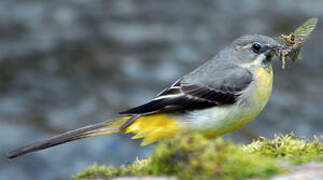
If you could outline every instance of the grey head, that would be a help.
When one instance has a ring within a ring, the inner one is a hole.
[[[220,51],[213,57],[208,61],[203,64],[190,73],[181,78],[183,82],[197,84],[221,84],[227,77],[232,80],[232,75],[238,79],[242,79],[246,74],[246,79],[250,79],[248,70],[252,71],[254,67],[256,68],[260,66],[263,67],[269,67],[270,62],[275,50],[280,47],[280,44],[274,39],[270,37],[262,35],[252,34],[254,35],[246,35],[242,36],[235,40],[228,46]]]
[[[274,53],[280,46],[280,44],[274,39],[270,37],[262,35],[254,34],[250,35],[244,35],[240,37],[234,41],[232,43],[228,48],[227,46],[227,51],[231,51],[228,53],[232,55],[230,59],[236,64],[249,64],[254,62],[252,61],[263,61],[265,60],[269,62],[274,54]]]

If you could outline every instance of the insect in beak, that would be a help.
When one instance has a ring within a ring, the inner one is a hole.
[[[305,40],[311,33],[315,28],[318,21],[318,19],[316,18],[309,18],[304,24],[299,27],[293,32],[288,35],[283,34],[279,36],[280,41],[280,45],[279,48],[274,51],[276,56],[280,57],[281,62],[282,66],[282,69],[285,69],[286,64],[291,60],[293,62],[297,61],[297,60],[302,58],[301,55],[301,50]]]

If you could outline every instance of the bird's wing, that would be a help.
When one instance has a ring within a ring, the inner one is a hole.
[[[174,83],[171,87],[164,90],[149,102],[137,107],[121,112],[119,113],[131,115],[151,113],[160,111],[189,110],[202,109],[220,105],[232,104],[236,102],[238,97],[241,93],[252,81],[252,74],[246,69],[237,67],[233,68],[228,68],[223,70],[219,73],[212,73],[209,75],[221,75],[221,77],[212,77],[200,76],[200,73],[191,73]]]

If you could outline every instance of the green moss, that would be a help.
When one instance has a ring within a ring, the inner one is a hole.
[[[116,166],[111,165],[108,167],[104,165],[99,166],[96,162],[91,166],[84,170],[80,173],[75,176],[74,175],[74,179],[86,180],[101,179],[108,179],[112,177],[124,176],[129,175],[139,175],[137,176],[143,175],[141,176],[146,175],[144,170],[144,168],[148,166],[148,161],[146,160],[137,160],[131,165],[123,166],[125,165],[123,165],[119,167],[114,167]]]
[[[314,137],[314,141],[310,142],[306,140],[298,138],[292,133],[284,136],[277,136],[272,140],[267,139],[262,137],[254,141],[249,145],[245,146],[245,150],[251,153],[254,153],[266,156],[266,157],[270,157],[288,161],[292,163],[297,164],[305,163],[311,161],[323,161],[323,144],[318,141],[320,140],[316,137]]]
[[[279,136],[272,140],[264,138],[260,138],[245,146],[235,144],[231,141],[219,138],[216,140],[209,140],[198,134],[193,134],[189,135],[179,135],[174,138],[163,141],[155,147],[155,153],[149,156],[147,160],[136,160],[133,164],[125,165],[118,167],[110,166],[108,167],[95,164],[73,177],[77,180],[96,179],[107,179],[119,176],[145,176],[149,175],[158,176],[173,176],[179,179],[243,179],[253,177],[267,177],[279,173],[288,171],[280,166],[282,161],[286,161],[294,163],[304,163],[310,161],[322,161],[323,146],[316,137],[313,142],[298,139],[292,134],[284,136]]]

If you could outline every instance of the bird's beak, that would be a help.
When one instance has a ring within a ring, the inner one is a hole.
[[[280,46],[278,45],[266,45],[266,47],[264,51],[264,54],[268,57],[272,57],[272,56],[277,54],[277,53],[280,48]]]

